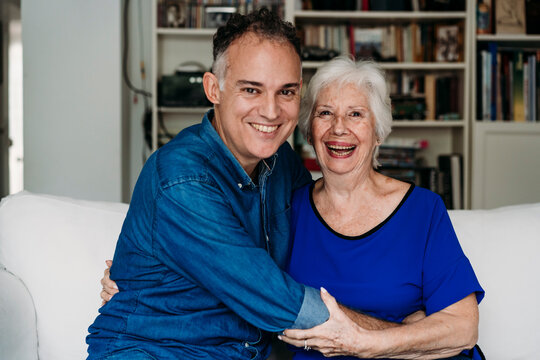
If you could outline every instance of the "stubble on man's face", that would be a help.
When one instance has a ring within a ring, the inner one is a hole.
[[[297,122],[300,102],[301,78],[300,59],[290,43],[259,38],[251,32],[234,41],[227,50],[228,62],[223,89],[219,93],[219,102],[215,104],[215,114],[214,125],[221,138],[249,175],[260,160],[272,156],[291,134]]]

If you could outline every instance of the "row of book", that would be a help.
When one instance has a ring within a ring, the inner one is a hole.
[[[394,120],[457,120],[461,119],[462,99],[461,90],[463,85],[461,76],[450,73],[429,73],[425,74],[419,73],[413,73],[402,71],[388,73],[387,77],[390,85]]]
[[[234,13],[246,14],[255,9],[265,7],[276,13],[281,17],[284,17],[284,0],[158,0],[157,5],[157,21],[158,27],[165,28],[216,28],[225,24],[229,17]]]
[[[370,11],[459,11],[465,10],[465,0],[376,0],[342,0],[338,1],[330,0],[302,0],[302,8],[305,10],[329,10]]]
[[[395,165],[382,165],[377,171],[387,176],[403,181],[412,182],[419,186],[426,188],[440,195],[447,209],[464,209],[463,186],[463,159],[461,154],[443,154],[438,156],[438,167],[422,166],[421,161],[416,160],[416,166],[405,162],[405,166]],[[393,148],[396,158],[410,157],[414,150],[412,149],[407,149]]]
[[[418,23],[413,22],[408,24],[373,27],[361,27],[350,25],[327,25],[307,24],[300,27],[300,33],[304,46],[315,46],[324,49],[332,49],[341,54],[352,54],[359,59],[364,59],[368,58],[377,61],[417,62],[458,62],[463,61],[463,27],[461,22],[444,24]]]
[[[540,105],[540,49],[531,49],[498,47],[497,43],[489,43],[487,49],[482,49],[479,54],[478,61],[479,70],[478,93],[479,104],[477,110],[478,118],[487,121],[499,120],[521,122],[536,122],[540,121],[539,109]]]

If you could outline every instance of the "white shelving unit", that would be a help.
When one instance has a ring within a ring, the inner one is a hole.
[[[427,120],[423,121],[394,121],[392,136],[420,139],[428,139],[430,146],[419,154],[426,159],[427,166],[436,166],[438,154],[459,153],[463,155],[464,167],[464,190],[465,206],[469,206],[470,173],[469,152],[471,93],[470,83],[472,36],[471,27],[475,12],[468,1],[466,11],[454,12],[431,12],[333,11],[306,11],[295,9],[295,0],[285,0],[285,19],[297,24],[337,24],[344,23],[362,26],[371,26],[391,24],[423,23],[463,22],[463,61],[447,63],[441,62],[417,63],[403,62],[383,63],[382,67],[387,71],[409,71],[413,73],[450,73],[460,75],[463,88],[459,91],[462,119],[450,121]],[[157,95],[157,82],[163,74],[172,74],[176,67],[183,62],[196,60],[209,69],[212,61],[212,39],[215,29],[186,29],[157,28],[157,0],[153,0],[152,15],[153,30],[152,65],[153,93]],[[158,107],[157,96],[153,97],[152,145],[154,150],[158,148],[158,130],[160,118],[171,133],[175,133],[185,127],[199,122],[206,108],[180,108]],[[308,76],[321,66],[322,62],[306,61],[303,65],[304,73]]]
[[[160,117],[162,118],[162,122],[171,134],[175,134],[184,128],[200,122],[202,116],[208,108],[196,107],[159,107],[157,98],[158,90],[158,81],[162,75],[172,74],[180,64],[189,61],[196,61],[202,64],[207,69],[211,68],[212,58],[212,39],[215,29],[205,28],[159,28],[157,22],[157,0],[152,0],[152,26],[153,32],[151,77],[153,84],[152,93],[157,95],[152,98],[152,150],[157,150],[159,142],[158,143]]]
[[[485,208],[492,208],[500,206],[540,201],[540,144],[540,122],[514,122],[507,119],[500,119],[496,121],[483,121],[476,112],[476,96],[473,97],[470,116],[472,125],[471,145],[472,149],[471,160],[472,169],[471,194],[471,205],[472,209]],[[478,86],[477,81],[477,48],[492,41],[503,47],[528,47],[540,49],[540,35],[510,34],[476,34],[476,21],[475,14],[471,12],[470,17],[472,33],[471,49],[472,57],[470,64],[471,72],[471,90],[473,95],[477,93]],[[468,0],[470,9],[476,9],[477,0]]]

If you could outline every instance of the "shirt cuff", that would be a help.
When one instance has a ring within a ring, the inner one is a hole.
[[[303,302],[295,322],[291,328],[296,329],[307,329],[321,324],[327,321],[329,317],[329,312],[326,306],[320,296],[320,291],[305,285],[305,293]]]

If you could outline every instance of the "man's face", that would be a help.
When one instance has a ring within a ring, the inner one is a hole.
[[[234,41],[228,48],[228,66],[225,77],[224,89],[216,91],[220,94],[215,103],[215,114],[214,125],[220,137],[250,176],[259,161],[274,154],[290,135],[296,125],[299,111],[301,82],[300,59],[290,44],[263,39],[249,33]]]

